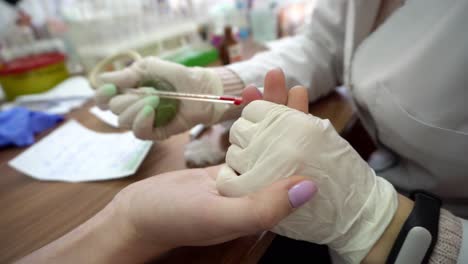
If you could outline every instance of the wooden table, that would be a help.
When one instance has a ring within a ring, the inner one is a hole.
[[[186,168],[183,156],[183,147],[189,141],[187,133],[172,137],[168,140],[154,144],[148,156],[138,171],[134,176],[124,179],[104,182],[84,183],[74,183],[42,182],[33,179],[9,167],[7,163],[12,158],[25,150],[16,148],[0,151],[0,263],[10,262],[33,251],[38,248],[56,239],[80,224],[104,207],[113,197],[120,190],[133,182],[161,173]],[[159,263],[256,263],[268,247],[274,237],[272,233],[266,232],[262,234],[252,235],[219,245],[207,247],[186,247],[171,251],[156,261]],[[353,116],[354,112],[348,98],[340,93],[336,92],[311,106],[311,113],[321,117],[330,119],[337,130],[342,131]],[[117,130],[107,126],[90,114],[88,110],[92,103],[88,103],[85,107],[70,114],[68,118],[74,118],[88,128],[102,132],[113,132]],[[46,135],[49,131],[39,137]]]

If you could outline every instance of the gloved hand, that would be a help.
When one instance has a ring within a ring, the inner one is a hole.
[[[165,89],[180,92],[223,95],[223,86],[221,80],[212,70],[198,67],[189,68],[175,63],[164,61],[155,57],[148,57],[137,61],[124,70],[101,74],[100,81],[101,87],[97,90],[96,97],[97,105],[102,109],[110,108],[111,111],[119,116],[119,126],[125,128],[132,129],[137,137],[144,139],[159,140],[165,139],[173,135],[187,130],[199,123],[212,124],[218,121],[226,109],[227,105],[202,102],[188,101],[181,100],[177,108],[170,102],[162,106],[163,100],[156,96],[144,96],[132,94],[122,94],[126,88],[136,88],[144,86],[158,86],[162,84]]]
[[[244,108],[241,118],[236,121],[230,131],[231,146],[228,150],[226,159],[227,165],[221,170],[217,179],[217,189],[223,195],[232,197],[242,196],[260,189],[282,178],[297,174],[306,176],[316,183],[319,190],[317,196],[291,215],[282,221],[272,230],[276,233],[296,239],[327,245],[347,263],[358,263],[365,257],[392,219],[397,208],[397,194],[392,185],[382,178],[376,176],[374,172],[344,139],[340,137],[328,120],[323,120],[284,106],[265,101],[254,101]]]

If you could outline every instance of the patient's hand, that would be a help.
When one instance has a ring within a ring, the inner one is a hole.
[[[293,177],[288,180],[276,183],[258,192],[237,198],[229,198],[220,196],[216,188],[216,180],[220,166],[201,169],[193,169],[164,173],[130,185],[119,193],[113,201],[115,210],[141,244],[147,246],[153,245],[166,250],[181,246],[202,246],[220,243],[242,236],[266,230],[274,226],[297,207],[290,199],[297,199],[289,197],[288,190],[303,181],[304,177]],[[308,192],[307,200],[311,198],[316,189]]]

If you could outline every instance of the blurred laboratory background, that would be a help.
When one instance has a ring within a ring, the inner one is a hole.
[[[292,0],[113,0],[26,0],[22,1],[0,1],[0,83],[2,87],[2,100],[11,102],[20,96],[48,91],[70,76],[85,75],[101,60],[122,51],[133,50],[144,56],[156,56],[189,66],[207,66],[220,61],[223,64],[240,60],[254,50],[251,45],[262,45],[266,47],[279,38],[296,34],[312,12],[315,1]],[[107,69],[120,68],[131,62],[118,61]],[[238,54],[228,54],[226,49],[231,46],[239,46]]]

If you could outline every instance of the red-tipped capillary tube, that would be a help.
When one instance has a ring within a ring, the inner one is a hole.
[[[158,91],[142,91],[132,89],[128,89],[125,91],[132,94],[145,95],[154,95],[158,96],[162,98],[177,99],[183,100],[200,101],[206,102],[221,103],[237,105],[241,105],[243,101],[241,97],[238,97],[226,95],[219,96],[219,95],[200,94],[182,93],[178,92]]]

